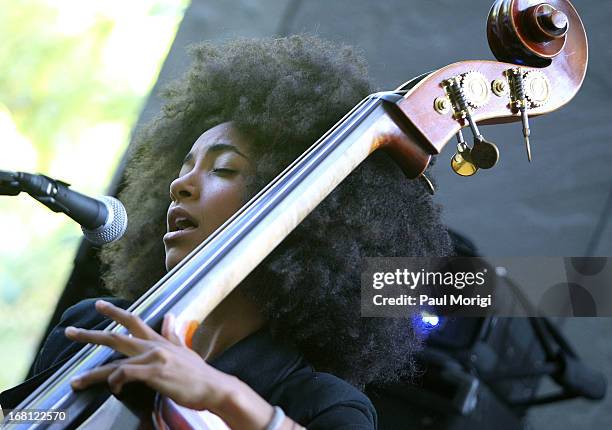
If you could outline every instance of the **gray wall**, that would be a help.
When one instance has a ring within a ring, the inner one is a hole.
[[[612,2],[576,1],[575,4],[587,28],[590,45],[590,66],[583,88],[570,105],[545,117],[532,120],[532,164],[527,163],[520,126],[516,124],[484,128],[484,135],[498,144],[501,154],[500,162],[493,170],[480,172],[473,178],[459,178],[449,169],[450,149],[440,157],[435,168],[438,184],[437,200],[444,206],[444,218],[449,225],[474,240],[484,255],[583,256],[590,244],[594,255],[612,255],[612,211],[605,207],[612,194],[612,106],[612,78],[607,69],[612,63],[611,30]],[[186,43],[202,40],[218,41],[241,36],[252,37],[281,35],[302,32],[314,33],[322,37],[351,44],[362,50],[369,62],[372,77],[380,89],[391,89],[414,76],[462,59],[493,59],[485,38],[485,22],[491,0],[370,1],[366,0],[244,0],[240,1],[194,0],[187,12],[173,47],[161,73],[158,85],[180,74],[188,63],[184,50]],[[595,404],[578,401],[539,409],[533,415],[534,428],[594,428],[612,423],[611,401]],[[569,319],[564,322],[566,331],[576,346],[590,362],[612,376],[612,341],[606,337],[612,327],[610,319]],[[159,100],[153,95],[144,109],[141,120],[146,120],[159,109]]]

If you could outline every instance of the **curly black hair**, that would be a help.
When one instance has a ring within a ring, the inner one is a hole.
[[[169,197],[169,184],[178,174],[182,159],[196,139],[206,130],[222,122],[230,121],[253,140],[257,174],[250,187],[251,194],[259,190],[371,91],[364,60],[349,47],[336,45],[311,36],[292,36],[288,38],[233,41],[220,46],[204,43],[190,47],[194,62],[183,78],[173,83],[163,92],[166,102],[160,116],[137,132],[129,157],[124,188],[120,194],[130,216],[130,225],[124,239],[104,248],[100,256],[107,270],[103,276],[106,287],[118,295],[134,299],[165,274],[163,237]],[[318,370],[331,372],[361,388],[370,381],[384,382],[411,373],[413,353],[419,344],[419,336],[411,319],[360,318],[360,282],[361,262],[364,257],[387,256],[443,256],[451,254],[451,241],[440,219],[440,211],[421,181],[408,181],[398,167],[383,153],[374,153],[316,208],[238,287],[260,307],[276,339],[294,344]]]

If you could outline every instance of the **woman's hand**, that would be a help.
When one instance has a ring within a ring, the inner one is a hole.
[[[93,384],[107,382],[112,392],[116,394],[120,393],[124,384],[134,381],[141,381],[157,392],[170,398],[178,404],[191,409],[202,410],[206,409],[221,417],[232,429],[264,429],[273,417],[273,407],[247,385],[234,376],[226,374],[209,365],[195,352],[184,345],[174,330],[174,317],[168,313],[164,318],[162,326],[162,335],[158,334],[138,317],[106,301],[98,300],[95,305],[97,311],[126,327],[132,336],[103,331],[80,329],[68,326],[65,331],[66,336],[74,341],[108,346],[128,357],[99,367],[80,375],[71,382],[73,389],[78,390],[83,389]],[[287,417],[282,423],[281,430],[303,429]]]
[[[205,362],[197,353],[183,345],[174,329],[174,317],[169,314],[165,316],[162,327],[162,335],[158,334],[138,317],[108,302],[98,300],[95,305],[97,311],[126,327],[132,336],[103,331],[80,329],[68,326],[65,331],[67,337],[74,341],[108,346],[128,357],[115,361],[87,372],[74,379],[71,384],[74,390],[82,389],[96,383],[107,382],[112,392],[116,394],[120,393],[124,384],[134,381],[141,381],[156,391],[170,398],[180,405],[197,410],[208,409],[212,411],[218,410],[227,399],[239,386],[237,378],[219,371]]]

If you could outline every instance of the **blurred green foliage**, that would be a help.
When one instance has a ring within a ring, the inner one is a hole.
[[[0,0],[0,165],[1,170],[41,172],[75,184],[75,189],[90,194],[103,194],[128,143],[130,131],[153,84],[170,46],[188,0],[83,1],[79,0]],[[53,213],[26,195],[0,198],[0,391],[20,382],[26,374],[41,336],[72,267],[71,263],[81,236],[79,227],[63,215]]]

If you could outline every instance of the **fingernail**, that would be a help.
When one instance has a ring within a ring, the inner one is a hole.
[[[78,331],[79,330],[75,327],[71,326],[67,327],[66,326],[65,333],[67,335],[75,335]]]
[[[74,377],[70,382],[72,387],[74,388],[78,388],[81,386],[82,382],[82,380],[78,377]]]

